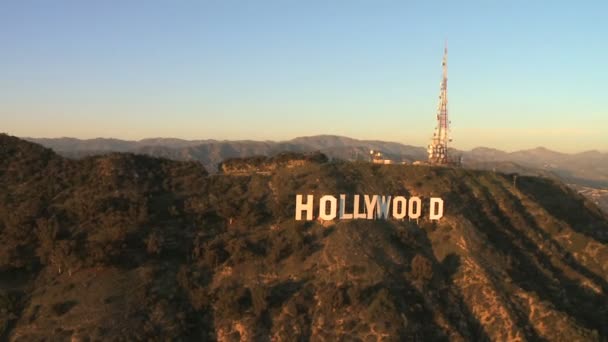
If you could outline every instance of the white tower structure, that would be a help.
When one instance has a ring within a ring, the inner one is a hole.
[[[448,51],[446,42],[443,59],[442,61],[443,75],[440,86],[439,103],[437,109],[437,124],[431,142],[428,147],[428,153],[429,163],[434,164],[448,164],[448,142],[452,142],[449,136],[449,125],[447,105],[448,104],[447,91],[447,59]]]

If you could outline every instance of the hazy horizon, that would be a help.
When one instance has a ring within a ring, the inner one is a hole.
[[[345,138],[362,141],[379,141],[391,143],[396,143],[409,146],[426,148],[426,145],[419,145],[406,142],[377,139],[364,139],[355,137],[331,134],[319,134],[303,136],[296,136],[286,139],[225,139],[203,138],[195,138],[189,139],[169,136],[165,137],[159,136],[151,137],[147,137],[139,139],[131,139],[107,136],[107,137],[100,136],[88,138],[82,138],[70,136],[41,137],[25,136],[18,136],[19,138],[24,139],[75,139],[83,141],[92,140],[112,140],[112,139],[124,141],[137,142],[148,140],[166,139],[170,140],[172,139],[186,141],[199,141],[203,142],[207,141],[228,142],[243,142],[247,141],[256,142],[275,142],[273,143],[288,142],[295,139],[306,138],[331,137]],[[530,146],[525,148],[510,150],[502,149],[492,146],[479,145],[471,148],[464,149],[454,146],[455,150],[470,151],[477,148],[483,148],[494,149],[509,153],[514,152],[544,148],[556,152],[568,154],[575,154],[596,151],[602,153],[608,153],[608,150],[596,149],[592,149],[573,151],[565,151],[545,146]],[[11,135],[9,132],[0,132],[3,133]]]
[[[175,137],[180,139],[253,140],[288,140],[295,137],[326,134],[427,146],[434,130],[444,41],[447,37],[449,48],[448,96],[454,148],[466,150],[481,146],[511,151],[540,147],[570,153],[592,150],[608,151],[608,114],[603,104],[608,68],[602,68],[608,47],[601,43],[608,32],[602,15],[608,11],[608,3],[595,1],[581,3],[512,1],[507,3],[470,1],[405,3],[389,1],[367,2],[292,2],[270,1],[250,3],[236,1],[206,2],[108,2],[98,3],[63,1],[5,2],[0,4],[0,42],[4,48],[0,61],[0,127],[11,135],[31,137],[74,137],[85,139],[100,137],[135,140],[151,137]]]

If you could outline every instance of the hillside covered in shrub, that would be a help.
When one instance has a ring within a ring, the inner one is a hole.
[[[549,179],[461,169],[424,166],[378,165],[362,162],[320,162],[269,166],[264,159],[264,172],[210,175],[198,162],[182,162],[131,154],[113,154],[70,161],[36,144],[0,134],[0,340],[69,340],[300,341],[315,340],[392,341],[415,340],[607,340],[608,330],[608,218],[595,205],[565,185]],[[445,210],[442,220],[374,220],[294,221],[295,194],[333,195],[370,194],[444,198]]]

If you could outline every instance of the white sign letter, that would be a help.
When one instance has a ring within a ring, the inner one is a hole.
[[[443,217],[444,202],[441,198],[433,197],[430,200],[430,220],[438,220]]]
[[[406,216],[407,208],[407,200],[402,196],[397,196],[393,199],[392,208],[392,214],[395,219],[402,219]],[[399,204],[401,204],[401,209],[399,209]]]
[[[354,214],[350,213],[351,214],[345,213],[346,201],[346,196],[345,194],[341,194],[340,197],[340,203],[339,218],[342,219],[352,219]]]
[[[374,219],[375,208],[377,203],[377,195],[373,195],[370,200],[370,195],[366,195],[364,196],[367,215],[367,219]]]
[[[337,211],[337,200],[334,196],[326,195],[322,197],[321,197],[320,201],[319,210],[319,217],[324,220],[326,220],[326,221],[335,219]],[[327,211],[327,205],[328,201],[330,203],[329,214]]]
[[[360,195],[354,195],[353,211],[354,215],[353,213],[355,219],[365,219],[367,218],[367,214],[365,212],[361,213],[359,211],[360,199]]]
[[[421,207],[422,207],[421,203],[421,199],[418,197],[411,197],[409,201],[408,214],[409,218],[414,219],[418,219],[421,215]]]
[[[303,196],[301,195],[296,195],[296,206],[295,219],[298,220],[302,220],[302,211],[306,211],[306,220],[312,220],[313,214],[313,195],[307,195],[307,202],[305,205],[302,200]]]
[[[379,199],[377,209],[377,213],[379,218],[388,219],[389,211],[391,200],[391,196],[380,196]]]

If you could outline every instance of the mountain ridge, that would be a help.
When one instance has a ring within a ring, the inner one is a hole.
[[[326,134],[319,134],[310,136],[299,136],[291,139],[281,140],[229,139],[186,139],[171,137],[156,137],[137,139],[126,139],[101,137],[91,138],[59,137],[50,138],[20,137],[25,140],[35,142],[44,146],[51,145],[55,142],[65,141],[85,143],[99,141],[113,141],[121,143],[129,143],[141,146],[145,146],[149,144],[156,145],[162,144],[169,145],[173,142],[177,144],[194,144],[214,143],[237,142],[283,143],[320,140],[327,139],[351,142],[347,145],[358,145],[362,143],[383,143],[399,145],[407,147],[425,148],[420,146],[406,144],[399,142],[374,139],[357,139],[346,136]],[[467,150],[456,149],[456,151],[469,152],[479,149],[485,149],[492,150],[508,154],[523,152],[536,151],[536,150],[567,155],[597,154],[606,155],[608,151],[601,151],[597,149],[585,150],[578,152],[564,152],[555,150],[542,146],[511,151],[507,151],[485,146],[477,146]]]
[[[73,158],[115,152],[127,152],[147,154],[177,160],[196,160],[201,162],[210,173],[217,172],[217,165],[225,159],[258,155],[271,156],[283,152],[313,152],[318,150],[331,158],[347,160],[369,160],[369,150],[377,150],[382,151],[386,158],[411,163],[417,160],[426,160],[426,148],[392,142],[374,140],[359,140],[343,136],[327,135],[298,137],[290,140],[281,141],[223,140],[183,140],[171,138],[155,138],[136,141],[126,141],[113,139],[103,140],[96,139],[80,141],[69,138],[68,140],[40,139],[27,138],[33,141],[52,148],[62,155]],[[452,150],[452,154],[462,158],[464,165],[469,167],[503,171],[516,170],[525,174],[553,174],[578,189],[590,187],[597,190],[591,193],[593,200],[608,212],[608,197],[602,190],[608,188],[608,153],[589,151],[571,154],[554,151],[541,147],[511,152],[485,147],[478,147],[468,151]],[[510,166],[505,163],[516,163],[520,166]]]

